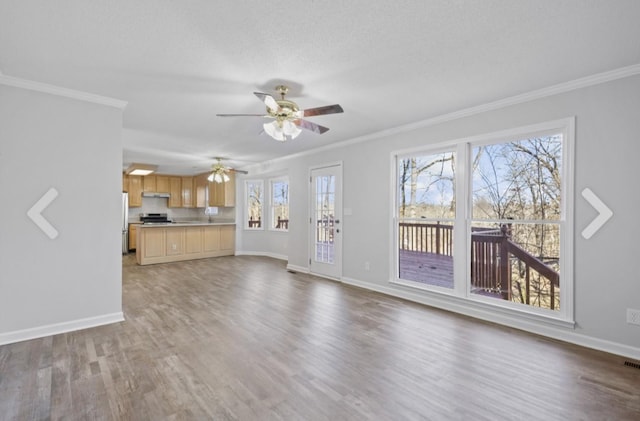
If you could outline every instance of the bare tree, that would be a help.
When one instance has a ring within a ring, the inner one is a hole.
[[[400,185],[400,216],[414,218],[417,216],[417,206],[419,202],[424,197],[418,198],[418,183],[420,179],[427,179],[428,181],[423,189],[423,196],[433,186],[445,180],[450,181],[453,185],[454,177],[445,175],[445,165],[451,162],[453,169],[454,157],[453,153],[434,155],[434,159],[422,159],[422,157],[413,157],[402,160],[400,166],[400,175],[399,179]],[[409,190],[407,196],[407,186],[408,184]]]

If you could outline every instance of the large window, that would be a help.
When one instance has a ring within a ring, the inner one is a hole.
[[[271,199],[271,213],[270,211],[271,219],[270,229],[287,231],[289,224],[289,184],[287,179],[275,179],[270,181]]]
[[[553,310],[560,310],[560,223],[563,200],[562,183],[563,178],[562,163],[563,137],[561,133],[474,146],[471,152],[472,164],[471,279],[471,292]]]
[[[573,119],[567,119],[451,143],[443,148],[396,154],[397,174],[396,230],[397,234],[396,272],[397,282],[511,308],[531,311],[559,318],[572,319],[573,305],[571,240],[573,235],[570,219],[572,208],[572,183]]]
[[[399,187],[398,191],[399,243],[399,278],[445,288],[453,288],[453,233],[456,203],[454,198],[455,188],[455,171],[456,155],[454,151],[428,154],[415,154],[399,159],[398,166]]]
[[[263,219],[263,197],[264,185],[262,180],[247,180],[245,183],[246,210],[245,219],[245,229],[262,229],[263,227],[262,223]]]

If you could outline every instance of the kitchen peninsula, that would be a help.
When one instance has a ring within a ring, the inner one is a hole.
[[[187,222],[185,223],[178,223],[138,225],[137,232],[137,238],[136,259],[138,264],[145,265],[223,256],[234,255],[235,251],[235,222]]]

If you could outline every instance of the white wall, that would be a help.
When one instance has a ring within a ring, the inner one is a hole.
[[[251,168],[252,178],[259,177],[261,172],[286,171],[290,180],[290,227],[287,253],[290,266],[307,268],[308,171],[309,167],[342,160],[344,172],[344,208],[352,208],[352,214],[343,217],[343,280],[362,286],[468,314],[572,342],[640,359],[640,326],[626,324],[626,308],[640,309],[640,229],[636,183],[640,178],[638,159],[640,155],[640,76],[635,75],[525,102],[438,123],[428,124],[370,140],[365,143],[355,142],[305,155],[280,160],[263,167]],[[556,327],[489,312],[457,300],[390,284],[391,250],[393,242],[390,236],[391,156],[393,151],[488,133],[562,118],[576,116],[575,196],[575,329]],[[588,241],[579,235],[597,213],[579,194],[586,186],[594,191],[614,212],[613,218]],[[273,246],[265,235],[260,239],[250,233],[240,232],[243,249],[270,252]],[[371,262],[371,271],[364,270],[364,261]]]
[[[121,223],[122,104],[113,100],[114,105],[105,105],[93,97],[88,101],[82,100],[83,94],[61,90],[63,96],[12,86],[3,79],[0,83],[0,209],[0,344],[122,320]],[[51,239],[27,217],[27,211],[52,187],[60,194],[42,213],[58,232],[58,237]],[[56,91],[56,87],[46,87],[45,91]],[[33,84],[38,90],[43,86]]]

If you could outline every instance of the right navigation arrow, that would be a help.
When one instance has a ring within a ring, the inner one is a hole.
[[[613,215],[613,213],[589,188],[585,188],[582,192],[582,196],[600,213],[582,232],[583,239],[590,239]]]

